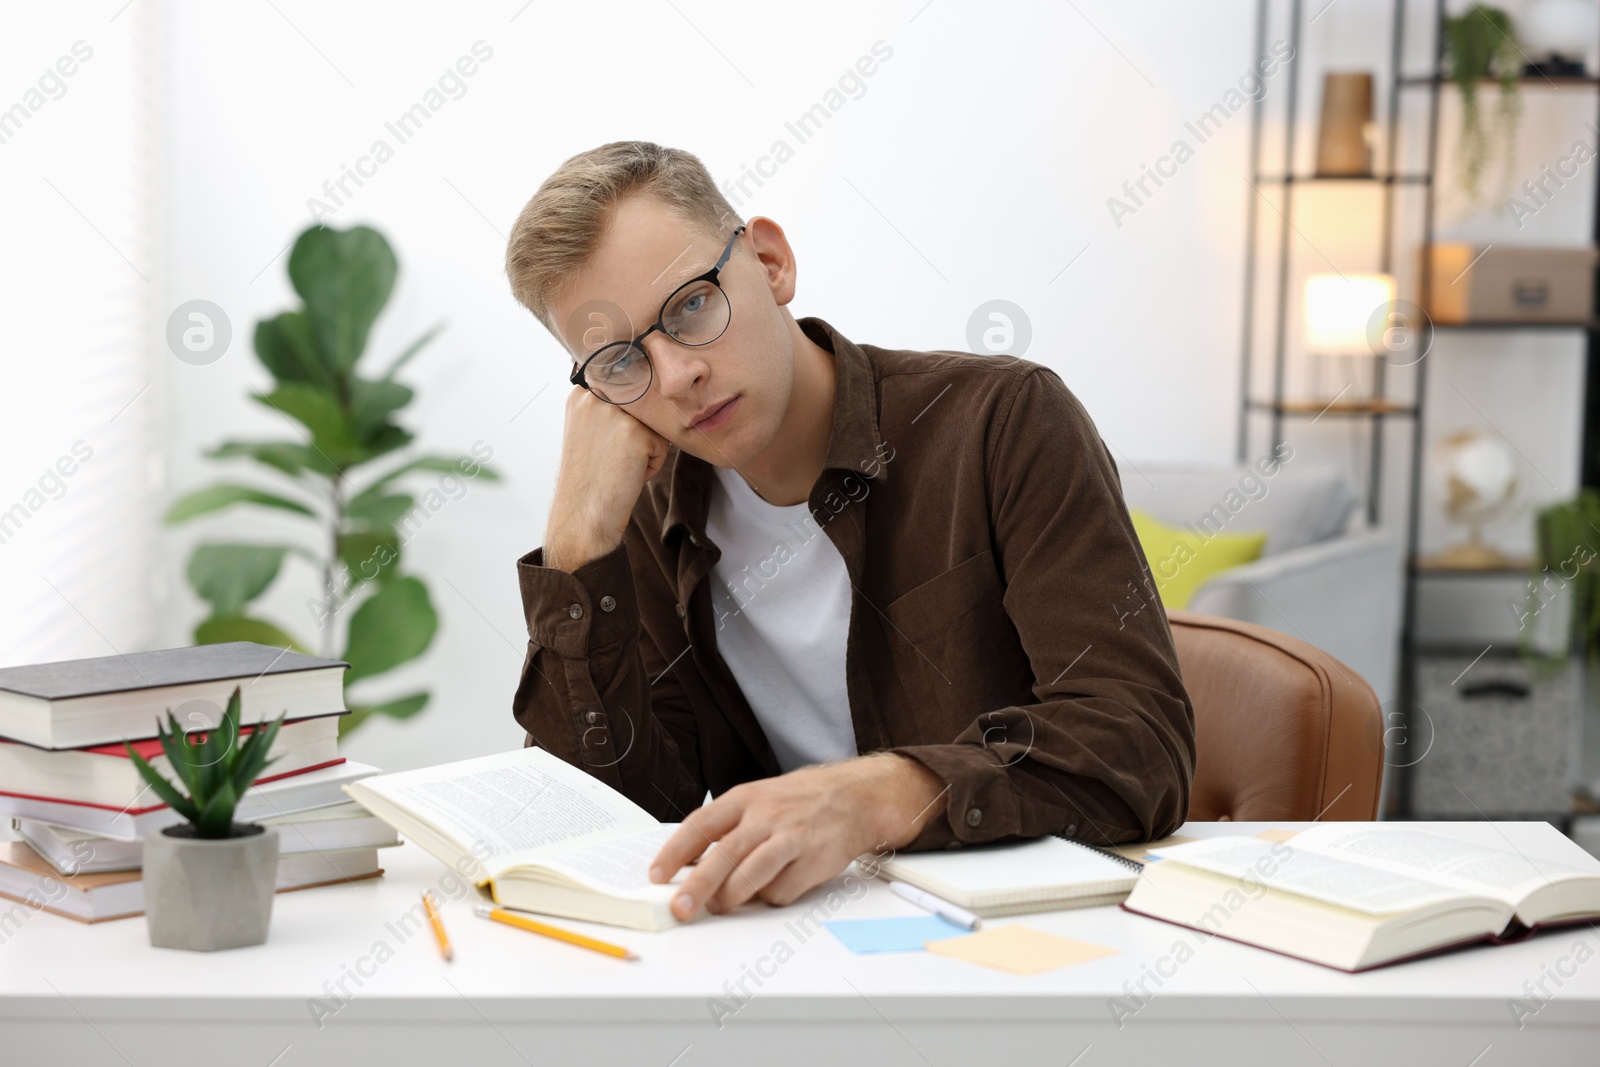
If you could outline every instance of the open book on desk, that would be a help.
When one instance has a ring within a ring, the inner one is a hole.
[[[647,866],[678,824],[661,823],[637,805],[586,772],[535,746],[523,749],[426,768],[374,776],[344,787],[349,796],[421,847],[489,891],[494,901],[504,907],[646,930],[659,930],[678,924],[669,901],[690,868],[681,869],[670,883],[650,883]]]
[[[1600,916],[1600,860],[1582,866],[1528,858],[1510,849],[1491,848],[1395,824],[1325,824],[1302,831],[1285,843],[1233,836],[1202,839],[1154,851],[1161,861],[1148,864],[1123,908],[1343,970],[1358,971],[1473,942],[1502,943],[1519,940],[1541,928],[1590,921]]]

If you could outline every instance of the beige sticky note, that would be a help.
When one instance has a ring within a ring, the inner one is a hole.
[[[1296,836],[1297,831],[1293,831],[1281,829],[1269,829],[1260,832],[1255,836],[1259,839],[1275,842],[1285,842]]]
[[[1054,935],[1022,924],[1010,924],[984,929],[972,934],[926,942],[924,947],[930,953],[964,960],[1021,975],[1031,975],[1116,954],[1120,950]]]
[[[1191,836],[1181,835],[1174,835],[1144,843],[1134,843],[1108,846],[1113,850],[1126,858],[1145,863],[1146,855],[1150,850],[1184,843],[1197,839]]]

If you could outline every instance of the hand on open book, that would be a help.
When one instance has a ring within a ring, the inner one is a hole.
[[[693,915],[702,901],[711,912],[725,912],[757,896],[772,905],[785,905],[844,870],[857,856],[887,847],[897,849],[914,840],[927,821],[942,812],[946,786],[934,773],[908,757],[884,753],[804,768],[736,786],[687,816],[662,848],[650,870],[651,881],[665,882],[686,864],[700,857],[672,905],[680,920]]]

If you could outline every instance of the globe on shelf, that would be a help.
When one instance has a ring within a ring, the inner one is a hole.
[[[1441,501],[1444,514],[1453,525],[1466,528],[1466,540],[1456,542],[1434,557],[1439,565],[1461,569],[1488,569],[1507,565],[1509,557],[1483,542],[1482,527],[1509,511],[1517,489],[1517,457],[1511,446],[1499,435],[1484,429],[1467,429],[1451,433],[1438,442],[1430,454],[1429,472],[1435,496]]]

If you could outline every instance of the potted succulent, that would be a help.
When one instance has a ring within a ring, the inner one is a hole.
[[[235,686],[220,723],[197,744],[185,734],[169,708],[167,729],[158,724],[159,742],[171,766],[187,790],[187,796],[125,743],[129,756],[155,793],[188,821],[148,834],[143,843],[143,890],[151,946],[206,951],[262,944],[266,939],[276,885],[278,839],[276,831],[257,823],[234,822],[237,803],[270,761],[267,755],[285,717],[255,727],[239,745],[241,690]]]

